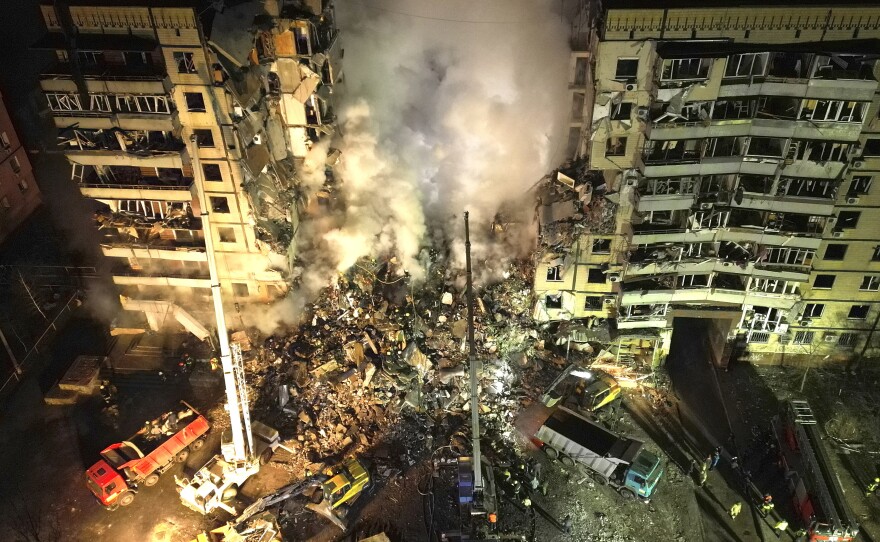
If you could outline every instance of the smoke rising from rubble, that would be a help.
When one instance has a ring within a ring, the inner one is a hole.
[[[350,0],[337,4],[344,58],[345,85],[336,103],[342,137],[332,143],[343,152],[336,169],[342,205],[330,212],[311,213],[300,225],[296,242],[303,268],[294,270],[301,282],[298,291],[260,318],[264,330],[273,327],[272,319],[294,323],[301,313],[303,298],[310,299],[339,272],[349,269],[362,256],[397,257],[401,268],[419,280],[425,273],[418,254],[427,244],[452,247],[456,264],[464,265],[462,210],[470,211],[475,271],[486,280],[491,271],[479,261],[499,263],[533,249],[533,203],[528,190],[561,161],[566,133],[563,125],[571,102],[567,90],[568,28],[549,0],[483,0],[478,3],[456,0],[437,3],[426,0],[403,0],[363,3]],[[489,238],[489,225],[503,204],[518,200],[506,218],[523,226],[498,243]],[[323,177],[314,165],[301,175],[306,193],[313,195]]]

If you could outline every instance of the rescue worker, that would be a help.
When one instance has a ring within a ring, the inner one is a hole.
[[[699,483],[699,487],[703,487],[707,479],[708,475],[709,463],[708,461],[704,461],[701,466]]]
[[[780,519],[774,526],[775,533],[778,539],[781,535],[781,534],[787,531],[789,523],[784,519]]]
[[[525,497],[522,502],[525,507],[527,508],[531,507],[532,503],[531,499],[529,497]]]
[[[731,506],[729,510],[729,515],[734,521],[741,512],[742,507],[742,503],[738,501]]]
[[[875,477],[872,482],[869,483],[866,488],[866,496],[870,496],[877,491],[878,487],[880,487],[880,477]]]
[[[572,522],[571,515],[567,515],[562,521],[563,530],[565,534],[570,534],[571,532],[572,526]]]
[[[720,461],[721,455],[721,447],[716,447],[713,452],[711,456],[711,463],[708,470],[712,470],[716,469]]]
[[[765,494],[765,495],[760,506],[759,511],[762,517],[766,517],[774,509],[775,505],[772,501],[772,496],[769,494]]]

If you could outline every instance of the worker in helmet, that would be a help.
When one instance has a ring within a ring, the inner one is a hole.
[[[876,477],[866,486],[866,496],[870,496],[880,488],[880,477]]]
[[[787,521],[783,519],[779,520],[774,526],[774,531],[778,539],[781,535],[781,534],[787,531],[789,525]]]
[[[766,517],[774,509],[775,505],[772,501],[772,496],[769,494],[765,494],[765,495],[760,506],[759,511],[762,517]]]
[[[729,515],[732,519],[736,519],[736,518],[741,512],[742,507],[742,503],[738,501],[731,506],[729,510]]]

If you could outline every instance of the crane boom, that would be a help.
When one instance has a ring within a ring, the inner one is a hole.
[[[202,170],[196,142],[196,135],[192,135],[188,146],[193,163],[194,185],[196,189],[205,241],[206,255],[208,265],[220,353],[220,359],[227,399],[227,406],[229,414],[234,457],[226,457],[232,461],[247,461],[253,459],[254,451],[246,386],[244,380],[243,363],[240,344],[230,345],[212,236],[209,203],[203,187]]]
[[[469,235],[469,213],[464,211],[466,259],[466,271],[467,283],[466,292],[468,316],[468,345],[471,419],[473,468],[473,487],[475,492],[480,492],[483,488],[480,440],[479,407],[479,385],[477,371],[477,363],[475,343],[474,318],[474,300],[471,261],[471,245]]]

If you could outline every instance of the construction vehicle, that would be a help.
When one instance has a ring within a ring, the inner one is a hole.
[[[192,542],[248,542],[254,540],[262,542],[282,542],[280,528],[274,515],[270,512],[264,512],[260,514],[250,517],[245,521],[228,524],[198,535]]]
[[[612,487],[626,498],[638,498],[645,502],[649,501],[663,473],[659,457],[646,449],[641,441],[617,435],[577,413],[564,407],[555,407],[531,439],[550,459],[558,459],[566,466],[582,465],[598,483]]]
[[[227,503],[237,494],[242,484],[260,469],[261,462],[268,460],[266,449],[275,450],[280,444],[277,432],[261,424],[251,424],[241,343],[230,343],[220,286],[210,218],[211,210],[203,187],[202,168],[194,134],[188,145],[193,164],[193,170],[198,180],[194,183],[199,201],[204,232],[210,232],[204,236],[220,355],[220,363],[223,374],[230,424],[228,432],[224,432],[221,442],[221,454],[215,455],[191,478],[176,479],[181,499],[185,506],[206,515],[219,508],[235,515],[236,510]],[[265,435],[274,435],[268,442],[264,440],[258,447],[254,441]]]
[[[780,459],[786,472],[786,479],[794,501],[794,506],[811,542],[824,541],[850,542],[859,534],[859,526],[845,501],[840,482],[832,467],[821,439],[815,417],[806,400],[790,400],[787,405],[784,415],[774,420],[773,427],[779,446]]]
[[[359,460],[352,458],[340,465],[325,472],[328,477],[321,485],[323,499],[327,501],[331,510],[335,510],[344,504],[353,502],[371,482],[370,474]]]
[[[105,506],[111,509],[131,504],[140,485],[149,487],[157,483],[161,474],[168,470],[174,463],[182,463],[188,458],[189,450],[199,450],[204,445],[204,436],[210,428],[208,420],[187,403],[183,402],[184,410],[170,411],[151,421],[146,422],[143,428],[124,441],[110,445],[100,453],[103,459],[94,464],[86,471],[87,485],[96,498]]]
[[[546,407],[553,407],[560,403],[574,410],[584,413],[594,413],[600,409],[610,405],[620,398],[621,388],[616,379],[603,371],[586,369],[572,363],[553,382],[542,396],[541,401]]]

